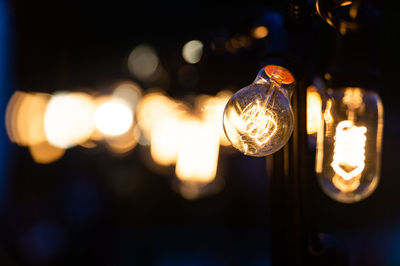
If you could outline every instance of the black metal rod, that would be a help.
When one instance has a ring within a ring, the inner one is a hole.
[[[307,87],[301,67],[294,59],[288,59],[288,57],[282,57],[277,54],[273,53],[269,59],[267,57],[265,62],[278,62],[286,68],[296,73],[297,84],[292,99],[292,103],[294,118],[294,127],[293,134],[289,142],[283,149],[272,156],[268,160],[268,166],[271,167],[270,174],[271,231],[272,265],[289,265],[310,266],[310,251],[320,250],[321,246],[313,212],[311,194],[311,185],[313,176],[309,174],[308,163],[308,147],[307,143],[308,139],[306,129],[306,89]],[[279,59],[273,59],[279,56]]]

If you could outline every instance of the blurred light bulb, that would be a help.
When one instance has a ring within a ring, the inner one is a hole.
[[[370,195],[375,189],[379,180],[380,164],[380,157],[382,137],[383,119],[383,108],[379,96],[375,93],[357,88],[347,88],[328,92],[330,97],[325,108],[323,125],[318,132],[317,149],[316,171],[318,175],[319,182],[323,189],[329,196],[338,201],[348,203],[358,201]]]
[[[368,0],[358,1],[336,0],[315,0],[315,7],[318,14],[323,20],[331,26],[337,28],[343,36],[348,32],[359,30],[362,26],[368,25],[369,19],[375,23],[376,16],[378,15],[377,10],[377,6],[374,1]]]
[[[257,27],[253,30],[252,34],[254,38],[259,39],[265,38],[268,34],[269,32],[267,27],[263,26],[259,26]]]
[[[307,132],[309,135],[314,134],[316,134],[321,125],[322,100],[320,94],[315,86],[309,86],[307,89],[307,101]]]
[[[97,129],[103,133],[109,135],[120,135],[128,131],[132,124],[133,120],[133,114],[131,109],[124,102],[116,100],[112,100],[99,106],[96,110],[94,119]]]
[[[212,124],[205,123],[189,117],[182,126],[183,133],[181,137],[181,142],[177,156],[176,169],[176,174],[179,179],[185,182],[197,182],[202,184],[212,182],[216,176],[217,171],[219,147],[219,135]]]
[[[153,79],[158,69],[160,64],[159,59],[155,50],[151,47],[147,45],[139,45],[133,49],[129,56],[128,61],[128,67],[131,73],[139,79],[143,81],[148,81]]]
[[[260,71],[255,80],[252,84],[240,90],[231,97],[226,106],[224,112],[223,123],[226,136],[234,147],[247,155],[256,156],[263,156],[271,154],[283,147],[289,139],[293,130],[293,114],[290,103],[290,99],[295,80],[290,72],[282,67],[274,65],[268,65]]]
[[[44,128],[47,140],[52,145],[61,148],[68,148],[86,142],[90,137],[95,129],[94,118],[95,106],[92,97],[86,93],[80,92],[69,93],[63,92],[52,96],[46,108],[44,116]]]
[[[203,51],[203,43],[197,40],[192,40],[185,44],[182,50],[182,55],[185,61],[191,64],[194,64],[199,62],[201,58]]]

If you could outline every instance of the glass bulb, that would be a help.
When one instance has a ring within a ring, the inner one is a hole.
[[[380,158],[382,141],[383,119],[383,107],[379,96],[373,92],[358,88],[344,88],[344,89],[328,91],[329,98],[326,103],[323,113],[323,124],[320,128],[317,139],[316,170],[320,185],[327,195],[340,202],[350,203],[358,201],[367,197],[374,191],[379,181],[380,165]]]
[[[261,70],[252,84],[240,90],[233,95],[228,102],[225,108],[223,118],[224,131],[227,137],[233,146],[244,154],[258,157],[271,154],[277,151],[285,145],[289,139],[293,130],[293,114],[290,101],[295,81],[292,74],[286,69],[282,67],[274,65],[269,65]]]
[[[315,7],[318,14],[323,20],[331,26],[337,28],[340,32],[343,35],[350,31],[354,31],[359,30],[360,26],[367,25],[368,20],[376,24],[376,17],[379,13],[377,13],[377,5],[370,0],[357,1],[341,0],[315,0]]]

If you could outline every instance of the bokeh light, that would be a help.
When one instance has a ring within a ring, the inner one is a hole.
[[[60,92],[52,96],[47,94],[18,92],[13,95],[7,108],[6,125],[10,140],[24,146],[28,146],[34,161],[42,164],[52,162],[62,157],[66,149],[78,145],[89,149],[97,147],[97,143],[101,141],[108,147],[111,152],[118,154],[125,154],[133,149],[142,138],[146,139],[150,145],[150,154],[153,161],[160,166],[176,166],[176,175],[185,185],[185,197],[190,197],[199,194],[199,184],[203,185],[213,181],[216,176],[219,150],[220,145],[229,145],[222,128],[222,116],[225,105],[233,93],[229,91],[222,91],[215,95],[199,95],[193,98],[192,104],[166,96],[161,90],[151,90],[143,96],[139,85],[129,81],[118,83],[112,94],[92,96],[82,92]]]
[[[184,120],[187,112],[187,106],[168,97],[159,92],[155,92],[144,96],[138,107],[137,112],[138,122],[145,136],[151,142],[150,149],[152,158],[157,163],[161,165],[170,165],[175,164],[180,140],[182,132],[180,125],[182,120]]]
[[[59,159],[64,155],[65,151],[65,149],[57,147],[56,147],[52,145],[46,141],[43,141],[43,142],[29,146],[29,150],[31,155],[33,159],[36,163],[45,164],[47,164],[55,161]]]
[[[266,37],[269,33],[268,28],[264,26],[259,26],[255,28],[254,28],[252,32],[252,36],[257,39],[261,39]]]
[[[208,95],[198,95],[195,99],[192,105],[171,98],[160,92],[154,92],[144,95],[137,109],[137,119],[144,136],[150,140],[150,151],[153,161],[159,165],[164,166],[171,166],[175,164],[175,174],[180,181],[178,190],[186,199],[193,199],[199,197],[204,193],[208,193],[205,187],[214,182],[217,175],[219,148],[220,145],[229,145],[222,128],[222,122],[223,111],[226,103],[232,95],[232,92],[224,90],[214,96]]]
[[[307,133],[310,134],[316,134],[320,128],[321,127],[322,111],[322,100],[320,94],[315,86],[309,86],[307,89]]]
[[[203,43],[197,40],[193,40],[188,42],[183,46],[182,53],[182,55],[184,59],[187,63],[194,64],[198,63],[201,59],[203,51]]]
[[[95,110],[95,105],[91,96],[82,92],[69,93],[63,92],[65,93],[59,93],[53,96],[47,106],[44,119],[45,134],[49,143],[57,147],[64,148],[68,148],[78,144],[83,143],[88,140],[95,128],[94,118]]]
[[[137,107],[136,112],[138,123],[145,137],[149,140],[151,139],[151,130],[159,121],[169,117],[174,117],[178,113],[185,112],[185,108],[186,108],[183,104],[173,100],[166,96],[163,92],[159,91],[154,91],[145,94],[140,102]]]
[[[121,135],[108,137],[106,140],[106,142],[108,146],[111,151],[117,154],[124,154],[132,150],[136,146],[139,141],[140,137],[141,136],[139,127],[136,124],[135,126],[131,126],[131,128],[125,133]]]
[[[218,133],[220,137],[220,144],[223,146],[230,146],[230,143],[225,134],[223,129],[223,125],[221,121],[223,120],[223,112],[226,105],[230,98],[234,94],[228,90],[223,90],[215,96],[202,95],[197,98],[197,107],[203,119],[204,120],[211,124]]]
[[[43,124],[44,119],[44,115],[50,96],[46,94],[38,93],[26,93],[17,91],[10,100],[6,112],[6,127],[8,135],[11,141],[23,146],[35,145],[46,140]]]
[[[179,148],[176,166],[176,176],[183,181],[206,183],[211,182],[216,176],[219,148],[219,134],[211,124],[203,123],[195,119],[193,119],[185,122],[182,128],[183,134],[182,133],[181,144]]]
[[[6,112],[6,128],[10,140],[22,146],[29,146],[29,151],[34,161],[41,164],[46,164],[54,161],[62,157],[65,152],[63,148],[56,147],[47,142],[44,126],[44,118],[47,106],[51,96],[47,94],[39,93],[29,93],[17,91],[10,100]]]
[[[122,101],[115,99],[111,100],[101,105],[96,109],[95,114],[95,124],[98,130],[107,135],[120,135],[128,131],[132,124],[133,120],[133,115],[131,109]]]
[[[156,74],[159,67],[159,59],[157,55],[155,50],[150,46],[146,45],[139,45],[133,49],[128,58],[128,67],[130,71],[134,76],[140,80],[144,81],[148,81],[153,79]]]
[[[125,102],[130,108],[133,112],[135,110],[142,96],[142,90],[140,86],[136,83],[128,81],[126,81],[118,84],[116,88],[114,90],[111,96]]]

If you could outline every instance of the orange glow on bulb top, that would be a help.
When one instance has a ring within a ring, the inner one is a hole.
[[[292,74],[286,69],[282,67],[275,65],[267,65],[264,70],[268,77],[277,76],[279,76],[282,80],[282,84],[291,84],[294,82],[294,78]]]

